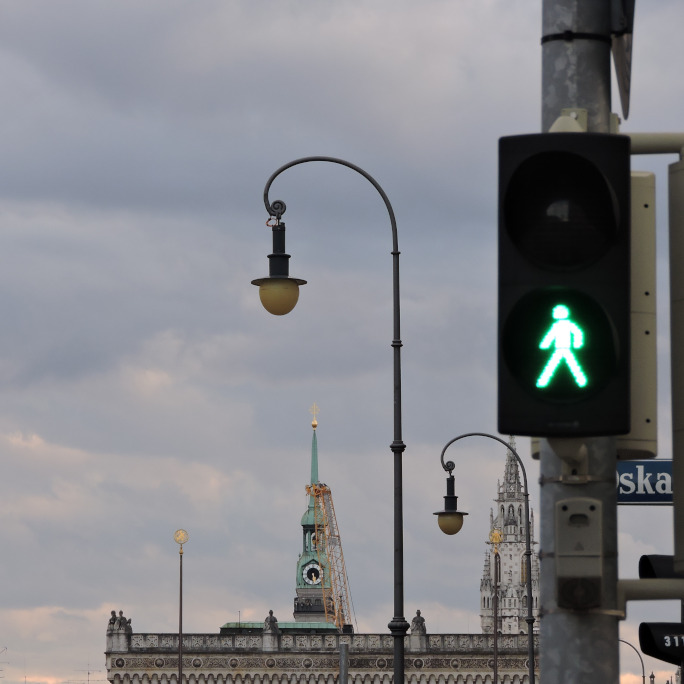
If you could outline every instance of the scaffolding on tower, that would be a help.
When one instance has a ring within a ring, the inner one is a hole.
[[[352,619],[355,619],[344,559],[341,540],[335,514],[331,491],[329,487],[321,482],[306,486],[307,493],[315,498],[314,519],[315,523],[316,547],[322,575],[321,582],[326,621],[335,624],[340,631],[351,631]],[[329,579],[324,575],[329,573]],[[327,557],[327,563],[323,560]]]

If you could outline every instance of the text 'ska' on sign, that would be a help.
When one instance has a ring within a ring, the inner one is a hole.
[[[662,459],[653,459],[651,460],[618,461],[617,468],[617,499],[619,504],[636,505],[672,505],[672,460]]]

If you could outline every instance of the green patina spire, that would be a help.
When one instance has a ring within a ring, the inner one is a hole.
[[[299,622],[303,621],[326,622],[326,613],[323,601],[323,588],[330,589],[329,564],[326,553],[325,530],[316,528],[317,505],[320,505],[316,498],[321,496],[320,487],[326,487],[319,482],[318,472],[317,421],[318,408],[315,403],[310,410],[314,417],[311,424],[313,429],[311,452],[311,470],[310,483],[306,488],[309,495],[308,506],[301,520],[303,539],[302,551],[298,558],[296,579],[295,620]]]

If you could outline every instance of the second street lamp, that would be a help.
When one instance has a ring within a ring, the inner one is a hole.
[[[436,513],[440,529],[447,534],[455,534],[461,529],[463,522],[463,516],[468,514],[457,511],[457,498],[454,493],[454,480],[453,471],[456,464],[452,461],[444,462],[445,453],[451,444],[464,438],[477,436],[492,439],[504,445],[515,458],[522,471],[524,490],[525,538],[525,555],[527,606],[528,642],[528,660],[529,684],[535,684],[534,658],[533,609],[533,599],[531,569],[531,542],[529,500],[527,477],[525,468],[521,458],[512,446],[496,436],[486,433],[475,432],[460,435],[452,439],[443,447],[440,458],[443,469],[448,472],[447,485],[447,493],[445,497],[445,510]],[[495,622],[493,631],[495,646],[497,638],[497,626]]]
[[[299,289],[306,281],[289,276],[289,256],[285,251],[285,225],[281,220],[287,206],[280,199],[271,203],[268,196],[270,187],[277,176],[291,167],[310,162],[328,162],[348,167],[368,180],[382,197],[389,215],[392,235],[393,279],[393,371],[394,393],[393,421],[394,429],[393,440],[390,446],[394,460],[394,614],[388,626],[393,637],[394,649],[394,684],[404,684],[404,641],[409,625],[404,616],[403,527],[403,492],[402,457],[405,447],[402,436],[401,379],[401,356],[399,276],[399,255],[396,220],[392,206],[385,192],[373,177],[356,165],[338,158],[322,156],[312,156],[298,159],[284,165],[274,172],[268,180],[264,190],[264,203],[270,218],[267,224],[273,230],[273,253],[269,255],[269,276],[251,281],[255,285],[259,286],[260,298],[265,308],[274,315],[283,315],[292,310],[297,303]]]

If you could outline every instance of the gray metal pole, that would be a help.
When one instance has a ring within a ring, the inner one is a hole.
[[[182,603],[183,591],[182,584],[183,572],[182,568],[183,552],[182,543],[179,550],[179,635],[178,658],[178,684],[182,684],[183,676],[182,662],[183,660],[183,639],[182,618],[183,608]]]
[[[616,445],[614,436],[580,440],[541,440],[541,519],[540,530],[541,552],[540,583],[542,621],[540,627],[540,674],[542,680],[556,684],[616,684],[619,678],[618,637],[618,617],[616,613],[617,575],[617,512],[615,483]],[[611,97],[610,50],[611,44],[610,0],[542,0],[542,130],[547,132],[565,107],[587,110],[588,131],[605,133],[610,131]],[[596,500],[601,511],[601,601],[599,607],[590,611],[569,610],[558,607],[556,600],[556,517],[558,501],[587,497]]]
[[[340,670],[338,684],[348,684],[349,650],[349,645],[345,643],[340,643],[339,648],[339,664]]]
[[[540,577],[541,612],[540,631],[540,680],[557,684],[617,684],[619,678],[617,588],[617,507],[615,482],[616,456],[615,437],[578,440],[574,445],[568,440],[541,441],[541,529],[540,538],[541,554]],[[559,608],[557,601],[556,555],[563,532],[556,533],[557,504],[575,498],[587,498],[596,501],[601,513],[601,599],[599,607],[584,611]],[[572,452],[586,455],[586,461],[572,464],[569,457]]]
[[[611,108],[610,52],[611,44],[610,0],[542,0],[542,131],[548,131],[553,123],[560,115],[563,108],[586,108],[588,115],[588,130],[594,132],[609,132]]]
[[[179,544],[179,618],[178,641],[178,674],[177,678],[178,684],[182,684],[183,676],[183,672],[182,668],[183,662],[183,634],[182,621],[183,607],[182,603],[183,593],[183,545],[188,541],[189,537],[188,533],[182,529],[178,529],[174,534],[174,541]]]
[[[674,550],[674,571],[680,573],[684,573],[684,489],[682,485],[684,481],[684,357],[680,351],[684,342],[684,276],[681,266],[684,260],[684,174],[684,160],[669,165],[669,240],[670,262],[670,300],[672,407],[672,434],[673,482]]]
[[[669,224],[671,335],[671,397],[673,442],[672,446],[673,468],[674,571],[684,575],[684,495],[681,484],[684,480],[684,358],[680,352],[684,339],[684,278],[681,273],[681,265],[684,258],[684,199],[682,195],[684,188],[684,161],[681,160],[669,166]],[[684,621],[684,601],[682,601],[680,612]],[[684,661],[680,664],[684,669]]]
[[[499,590],[500,568],[500,559],[498,547],[495,547],[494,564],[494,613],[493,636],[493,684],[498,684],[498,634],[499,612]]]

